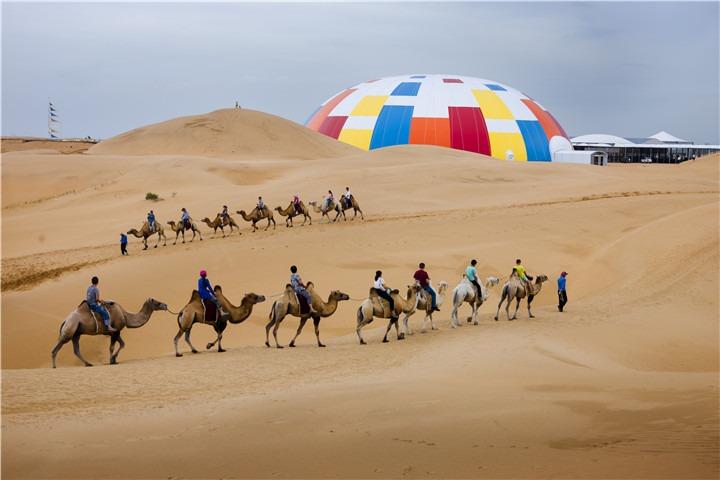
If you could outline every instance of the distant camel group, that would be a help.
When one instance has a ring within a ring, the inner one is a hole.
[[[281,216],[285,217],[286,227],[293,227],[293,218],[303,216],[302,227],[308,222],[312,225],[311,210],[301,201],[296,205],[291,202],[286,208],[277,207],[273,210],[266,206],[261,209],[255,207],[249,214],[244,210],[235,211],[244,220],[251,223],[252,233],[258,230],[257,223],[267,219],[267,224],[264,230],[268,230],[271,224],[276,227],[273,211],[277,211]],[[316,213],[321,213],[321,218],[327,217],[328,223],[335,222],[342,216],[343,220],[348,221],[344,211],[352,209],[354,214],[351,220],[355,219],[359,212],[360,216],[364,221],[364,215],[355,197],[351,196],[349,202],[336,202],[332,200],[323,204],[326,208],[319,207],[316,201],[307,202]],[[159,222],[155,221],[155,228],[151,229],[149,224],[146,220],[140,229],[133,228],[127,231],[127,234],[142,239],[144,250],[148,249],[148,238],[157,235],[157,241],[153,248],[158,247],[161,241],[166,247],[167,239],[163,225]],[[224,239],[225,236],[225,228],[229,227],[231,235],[235,228],[241,236],[240,228],[230,214],[217,214],[212,221],[207,217],[200,220],[213,230],[214,236],[219,228]],[[167,224],[176,235],[173,245],[175,245],[180,237],[185,244],[185,231],[192,231],[191,243],[199,234],[199,240],[203,240],[201,231],[192,219],[188,222],[178,221],[168,221]],[[335,218],[330,219],[329,213],[336,212]]]
[[[84,301],[64,319],[60,327],[59,338],[51,353],[53,369],[55,368],[57,354],[64,344],[72,341],[75,355],[87,366],[92,366],[80,353],[79,339],[83,335],[110,335],[109,364],[116,364],[118,355],[125,345],[120,332],[125,328],[139,328],[146,324],[155,311],[170,311],[165,303],[148,297],[137,313],[129,313],[116,302],[103,303],[110,315],[109,325],[115,330],[111,333],[102,321]],[[221,286],[215,286],[214,292],[221,309],[210,310],[211,302],[203,301],[197,291],[193,290],[189,301],[177,314],[178,331],[173,340],[176,356],[182,356],[178,348],[178,341],[183,335],[193,354],[198,352],[189,339],[194,324],[205,324],[211,326],[217,334],[216,339],[205,346],[207,350],[217,345],[218,352],[224,352],[221,342],[228,323],[239,324],[249,318],[255,305],[266,300],[265,296],[254,293],[245,294],[238,307],[225,296]],[[360,344],[367,344],[360,331],[376,318],[389,319],[382,342],[388,342],[388,335],[394,326],[399,341],[412,334],[408,319],[416,312],[425,311],[421,332],[425,332],[425,326],[429,320],[432,330],[436,330],[429,295],[417,282],[408,286],[405,297],[401,296],[398,290],[392,290],[390,294],[394,301],[394,310],[390,312],[389,303],[379,296],[373,287],[357,309],[356,333]],[[311,308],[304,311],[293,288],[289,284],[272,304],[267,325],[265,345],[271,347],[269,336],[271,328],[276,348],[283,348],[278,341],[278,330],[283,320],[289,315],[299,318],[299,325],[288,346],[293,347],[308,320],[312,318],[318,347],[326,347],[321,341],[319,328],[321,319],[332,316],[337,310],[339,302],[351,300],[349,295],[338,290],[331,291],[326,301],[320,296],[312,282],[307,282],[306,286],[311,298]],[[477,312],[487,299],[492,288],[500,282],[496,277],[488,277],[485,282],[479,282],[479,293],[465,276],[452,292],[452,306],[450,326],[456,328],[461,326],[458,316],[458,309],[466,302],[473,309],[466,322],[478,325]],[[538,275],[534,282],[524,282],[514,273],[504,285],[495,317],[496,322],[502,304],[506,302],[507,320],[515,320],[520,302],[523,298],[527,299],[528,314],[532,319],[531,302],[540,292],[543,284],[548,278],[544,275]],[[439,307],[446,301],[448,284],[443,281],[439,283],[436,302]],[[509,306],[513,299],[517,301],[513,316],[509,316]],[[400,315],[404,315],[402,333],[399,324]]]

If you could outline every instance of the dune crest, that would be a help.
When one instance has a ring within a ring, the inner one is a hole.
[[[351,155],[359,151],[355,148],[325,136],[286,119],[258,111],[245,109],[222,109],[205,114],[181,117],[135,129],[101,142],[88,151],[93,154],[146,155],[184,155],[214,157],[253,158],[290,158],[303,160]]]

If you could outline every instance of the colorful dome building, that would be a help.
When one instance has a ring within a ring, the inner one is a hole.
[[[499,82],[466,76],[429,74],[388,77],[359,84],[337,94],[321,105],[306,122],[307,127],[344,142],[366,150],[404,144],[421,144],[441,146],[489,155],[501,159],[524,161],[552,161],[551,151],[572,149],[566,133],[550,113],[538,103],[524,94]]]

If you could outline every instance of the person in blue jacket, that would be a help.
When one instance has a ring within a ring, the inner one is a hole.
[[[198,292],[201,298],[205,300],[209,300],[216,304],[219,311],[221,306],[208,279],[206,270],[202,269],[200,272],[200,277],[198,280]]]
[[[565,306],[568,300],[567,298],[566,285],[566,280],[567,272],[563,271],[560,275],[557,280],[558,292],[559,303],[558,304],[558,311],[563,312]]]
[[[121,232],[120,235],[120,241],[121,255],[128,255],[127,248],[128,239],[126,234]]]
[[[150,210],[147,216],[148,226],[151,232],[154,232],[156,228],[155,221],[155,215],[153,211],[154,210]]]

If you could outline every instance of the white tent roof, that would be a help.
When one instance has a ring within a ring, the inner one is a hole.
[[[604,144],[613,145],[633,145],[633,142],[621,137],[613,135],[605,134],[590,134],[586,135],[582,135],[575,137],[571,139],[572,143]]]
[[[649,137],[663,143],[691,143],[686,140],[677,137],[665,131],[661,131]]]

